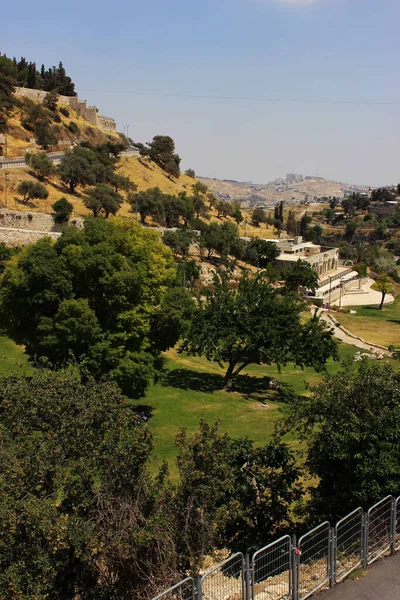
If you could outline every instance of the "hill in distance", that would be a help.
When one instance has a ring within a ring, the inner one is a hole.
[[[301,202],[311,202],[319,198],[336,196],[341,197],[354,191],[359,192],[368,192],[368,187],[349,184],[326,180],[318,177],[305,177],[300,180],[300,175],[299,180],[293,182],[281,179],[267,184],[254,184],[251,182],[242,182],[231,180],[224,180],[199,177],[200,181],[206,184],[215,195],[221,198],[229,200],[238,200],[244,205],[274,205],[279,201],[296,203]]]

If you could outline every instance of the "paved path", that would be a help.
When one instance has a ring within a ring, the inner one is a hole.
[[[362,288],[365,293],[354,293],[349,292],[343,295],[341,302],[342,307],[349,306],[359,306],[380,305],[382,296],[381,292],[371,289],[371,286],[376,282],[369,277],[364,284]],[[390,294],[386,294],[384,304],[388,304],[394,302],[394,297]]]
[[[339,584],[332,590],[323,592],[314,596],[318,600],[400,600],[400,552],[394,556],[383,559],[371,565],[366,571],[366,575],[362,578],[358,580],[348,580]]]
[[[333,331],[334,336],[338,339],[343,342],[357,347],[365,351],[365,352],[377,354],[379,355],[390,356],[391,352],[382,348],[377,347],[372,344],[347,334],[347,333],[340,328],[336,326],[325,311],[320,311],[319,314],[320,318],[328,324],[328,325]],[[334,315],[339,319],[340,319],[340,315]],[[400,594],[398,599],[400,600]]]

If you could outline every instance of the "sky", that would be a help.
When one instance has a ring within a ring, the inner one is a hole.
[[[175,140],[183,169],[193,168],[197,175],[263,183],[290,173],[319,176],[344,182],[376,186],[400,182],[400,40],[399,36],[400,0],[117,0],[105,3],[84,0],[63,2],[19,0],[5,3],[1,10],[0,49],[9,56],[23,56],[47,67],[62,62],[75,83],[79,96],[99,108],[100,113],[115,118],[119,132],[129,125],[129,136],[136,141],[147,142],[156,134],[169,135]]]

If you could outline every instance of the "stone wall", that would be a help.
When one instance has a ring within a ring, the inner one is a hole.
[[[62,224],[55,223],[53,215],[42,213],[36,213],[20,212],[4,209],[0,209],[0,232],[4,229],[15,229],[41,232],[42,234],[48,232],[61,232],[64,228]],[[83,228],[83,219],[79,218],[72,218],[69,222],[79,228]]]
[[[114,119],[99,115],[97,107],[93,106],[87,106],[86,100],[84,101],[80,100],[77,96],[68,96],[58,95],[58,104],[63,105],[68,105],[92,125],[107,133],[111,133],[116,132],[116,123]],[[38,102],[43,103],[48,93],[48,92],[26,88],[16,87],[15,92],[16,95],[25,97]]]
[[[31,243],[35,242],[44,237],[48,237],[56,239],[62,234],[58,232],[48,232],[34,231],[19,229],[4,228],[0,228],[0,243],[4,243],[10,246],[22,246]]]

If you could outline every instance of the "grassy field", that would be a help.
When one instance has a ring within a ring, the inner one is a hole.
[[[282,399],[278,393],[265,390],[263,377],[275,377],[282,384],[284,389],[289,389],[300,395],[308,394],[307,384],[317,384],[323,376],[310,368],[302,370],[292,365],[283,367],[280,375],[275,368],[251,364],[238,379],[235,392],[229,393],[223,391],[223,379],[224,371],[217,365],[202,358],[192,357],[171,350],[166,353],[166,372],[161,382],[150,387],[146,396],[141,402],[143,409],[150,415],[149,426],[154,433],[155,449],[154,470],[164,459],[169,462],[172,479],[177,475],[175,460],[176,454],[175,437],[181,427],[186,427],[191,434],[198,428],[200,419],[204,419],[211,424],[220,419],[220,430],[235,438],[248,436],[257,445],[262,445],[270,439],[276,422],[281,415]],[[32,370],[22,349],[5,337],[0,337],[0,377],[17,373],[29,374]],[[351,359],[357,350],[354,346],[341,344],[339,348],[340,362],[329,361],[327,368],[330,373],[336,373],[341,367],[341,362],[347,359]],[[295,448],[299,446],[298,441],[288,435],[286,441]]]
[[[15,374],[29,374],[32,369],[28,363],[28,359],[24,352],[22,347],[16,345],[9,339],[3,336],[0,336],[0,376],[9,376]]]
[[[272,435],[276,420],[280,417],[281,406],[276,393],[266,392],[263,385],[263,376],[275,377],[287,389],[291,389],[298,394],[307,394],[306,382],[310,384],[319,382],[322,376],[310,368],[302,370],[291,365],[283,368],[279,375],[275,368],[255,365],[250,366],[238,380],[237,392],[229,393],[223,391],[223,370],[216,365],[201,358],[196,358],[178,354],[174,349],[166,353],[167,365],[167,374],[163,382],[151,387],[142,403],[151,415],[149,425],[155,436],[155,451],[158,463],[165,459],[169,462],[173,477],[176,452],[174,441],[177,433],[181,427],[186,427],[190,433],[197,430],[201,418],[212,424],[219,418],[221,431],[226,432],[233,437],[249,436],[257,445],[265,444]],[[351,358],[357,350],[354,346],[340,345],[340,361]],[[335,374],[340,368],[340,362],[329,361],[328,371]],[[298,442],[288,436],[287,440],[292,445],[297,446]]]
[[[384,306],[383,310],[379,310],[379,306],[371,306],[363,307],[357,306],[348,308],[357,312],[350,314],[341,314],[336,316],[342,325],[353,333],[364,338],[368,342],[379,344],[387,347],[391,345],[397,348],[400,348],[400,298],[397,298],[392,304]]]

